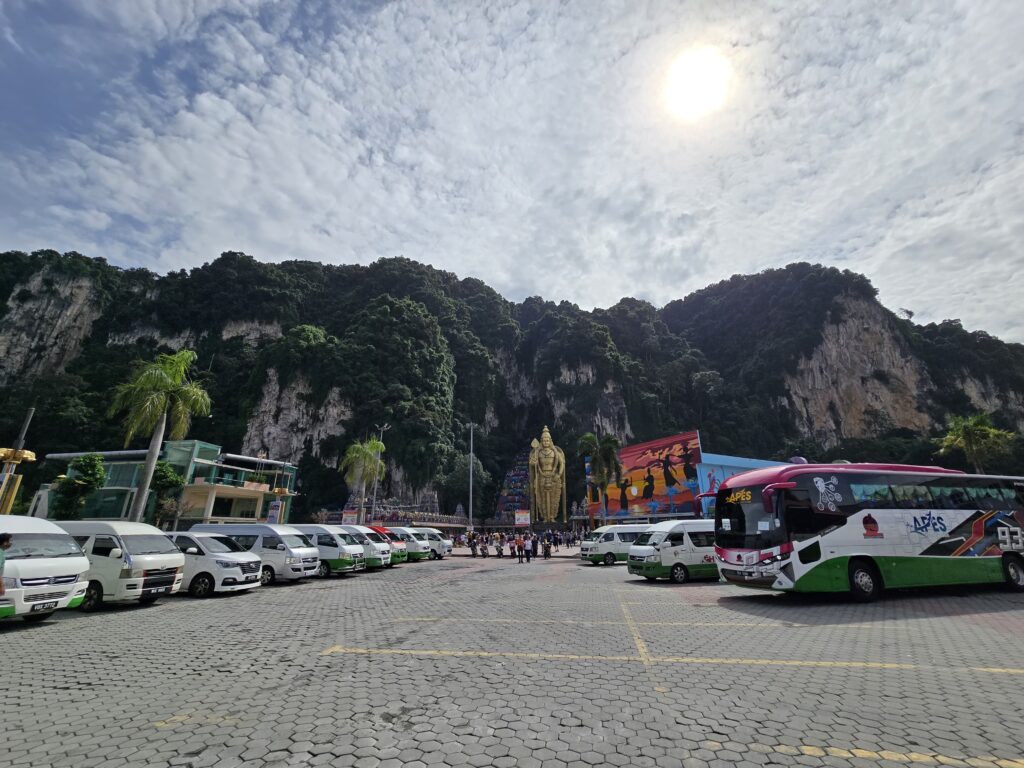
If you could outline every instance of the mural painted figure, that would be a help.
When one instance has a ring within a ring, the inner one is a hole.
[[[550,523],[556,520],[561,509],[563,523],[566,511],[566,485],[564,452],[554,444],[547,426],[544,426],[540,440],[534,439],[531,444],[532,448],[529,458],[530,501],[533,521]]]

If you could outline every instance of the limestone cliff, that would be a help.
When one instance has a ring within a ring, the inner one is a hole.
[[[74,277],[56,273],[49,269],[42,269],[24,282],[15,286],[7,300],[2,333],[0,333],[0,386],[15,381],[61,371],[78,356],[83,344],[91,333],[93,324],[101,315],[102,310],[99,296],[93,281],[87,277]]]
[[[840,321],[827,323],[822,330],[822,340],[810,356],[799,360],[795,374],[786,375],[787,402],[799,433],[830,448],[844,438],[870,437],[894,428],[906,428],[916,432],[928,430],[934,423],[925,408],[927,397],[933,386],[927,369],[913,354],[888,313],[879,304],[859,298],[842,297],[837,301]]]
[[[353,416],[351,406],[343,400],[336,388],[331,389],[322,403],[315,402],[311,396],[313,388],[303,375],[296,375],[282,389],[277,371],[271,367],[267,372],[261,396],[249,416],[248,425],[241,449],[242,453],[255,456],[263,452],[275,459],[298,463],[306,450],[329,466],[339,460],[336,454],[326,455],[321,453],[322,444],[326,439],[345,435],[345,422]]]

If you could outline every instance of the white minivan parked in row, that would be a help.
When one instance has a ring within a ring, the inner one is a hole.
[[[80,608],[91,611],[106,602],[128,602],[135,601],[145,604],[155,602],[159,597],[178,592],[183,581],[184,556],[164,532],[149,524],[112,520],[85,520],[81,521],[57,521],[57,525],[73,537],[82,548],[89,560],[88,586]]]
[[[452,553],[454,542],[439,530],[434,528],[419,527],[406,530],[424,534],[427,539],[427,543],[431,550],[430,554],[431,558],[439,560]]]
[[[185,556],[184,577],[182,587],[193,597],[207,597],[216,592],[232,592],[252,589],[261,585],[261,559],[243,548],[232,539],[224,534],[194,531],[183,533],[169,533],[171,538]]]
[[[580,555],[581,559],[596,564],[613,565],[617,562],[627,560],[629,548],[639,535],[649,528],[649,524],[628,524],[603,526],[596,529],[582,540]]]
[[[425,533],[410,528],[398,527],[388,527],[389,532],[390,531],[405,543],[409,561],[411,562],[425,559],[433,557],[433,552]]]
[[[365,556],[363,547],[354,536],[337,525],[317,524],[303,524],[294,526],[305,535],[317,546],[320,560],[318,573],[319,577],[327,577],[333,574],[359,571],[365,569]]]
[[[261,523],[201,523],[193,526],[189,531],[218,533],[228,536],[245,549],[261,558],[261,582],[265,587],[278,579],[295,580],[316,574],[319,567],[319,551],[300,531],[292,526]]]
[[[11,535],[11,545],[6,551],[3,572],[3,593],[0,597],[0,618],[21,616],[27,621],[36,621],[44,619],[58,609],[76,607],[83,601],[88,583],[86,575],[89,569],[89,562],[79,545],[69,534],[47,519],[3,514],[0,518],[0,534]]]
[[[714,556],[714,521],[709,519],[679,521],[664,521],[653,525],[640,535],[629,549],[628,562],[628,572],[652,580],[659,578],[668,578],[679,584],[698,578],[718,578],[718,571]]]
[[[364,561],[367,568],[389,567],[391,549],[388,543],[383,543],[383,538],[376,532],[365,526],[353,525],[342,525],[341,528],[345,531],[352,534],[364,549]]]

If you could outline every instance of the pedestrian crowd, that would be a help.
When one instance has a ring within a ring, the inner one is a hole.
[[[492,547],[495,555],[500,558],[506,555],[518,559],[519,563],[528,563],[537,558],[549,559],[553,552],[557,552],[563,547],[576,546],[580,540],[580,534],[570,531],[566,532],[549,530],[542,533],[527,531],[481,533],[477,532],[460,535],[457,543],[470,548],[472,556],[489,557]]]

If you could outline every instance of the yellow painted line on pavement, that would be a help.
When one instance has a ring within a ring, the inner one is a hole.
[[[626,625],[633,639],[637,649],[640,660],[647,667],[650,663],[651,657],[645,641],[640,634],[639,629],[630,612],[627,606],[620,602]]]
[[[541,660],[551,660],[616,661],[639,662],[640,658],[633,656],[539,653],[540,652],[522,652],[502,651],[498,652],[480,651],[466,651],[427,649],[388,649],[358,648],[343,646],[333,646],[323,651],[320,655],[342,654],[385,655],[439,657],[504,658],[515,658]]]
[[[957,758],[933,752],[899,752],[891,750],[871,750],[856,748],[847,749],[830,746],[767,744],[753,743],[748,745],[750,751],[766,754],[776,753],[781,755],[794,756],[853,758],[874,762],[886,761],[914,765],[934,765],[982,768],[1024,768],[1024,759],[1017,758],[1011,759],[990,756]],[[705,741],[700,744],[702,748],[717,751],[725,747],[720,741]]]
[[[623,626],[625,622],[614,620],[577,620],[555,619],[546,620],[536,619],[473,618],[439,617],[399,617],[385,620],[392,623],[409,622],[435,623],[439,622],[519,624],[595,625]],[[795,623],[773,624],[762,622],[733,622],[729,621],[717,622],[687,621],[633,621],[638,626],[671,626],[687,627],[718,626],[753,627],[771,629],[783,629],[793,627],[807,627],[816,626]]]
[[[634,638],[639,655],[603,655],[505,651],[472,651],[468,650],[364,648],[336,645],[321,651],[320,656],[339,654],[438,657],[501,658],[564,661],[608,661],[641,663],[645,665],[656,664],[777,666],[782,667],[875,669],[894,670],[915,670],[936,669],[931,666],[906,663],[835,660],[806,660],[729,657],[661,656],[651,655],[643,638],[637,634]],[[1001,674],[1024,674],[1024,669],[971,667],[942,667],[943,672],[960,671]]]

